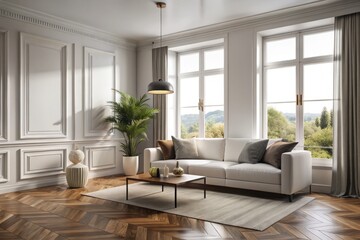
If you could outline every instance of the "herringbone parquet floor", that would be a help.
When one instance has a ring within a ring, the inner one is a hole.
[[[48,187],[19,192],[0,195],[0,239],[32,239],[36,240],[45,239],[147,239],[153,240],[198,239],[360,239],[360,199],[343,199],[335,198],[322,194],[311,194],[317,199],[262,232],[222,225],[130,206],[123,204],[82,196],[81,192],[87,191],[89,192],[125,184],[124,177],[115,176],[90,180],[85,189],[67,189],[66,185]]]

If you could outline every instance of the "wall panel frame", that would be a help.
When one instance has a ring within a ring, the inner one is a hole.
[[[21,73],[20,96],[20,139],[67,138],[67,86],[69,67],[69,57],[70,49],[67,43],[24,33],[20,33],[20,53],[21,51],[20,62]]]
[[[9,181],[10,175],[9,155],[9,151],[0,151],[0,183],[4,183]]]
[[[67,148],[39,148],[37,149],[24,149],[20,150],[20,178],[21,180],[54,175],[64,174],[67,162]]]
[[[7,141],[8,133],[8,77],[8,32],[0,30],[0,141]]]
[[[116,146],[85,146],[84,149],[86,161],[86,163],[91,171],[96,170],[100,170],[107,169],[116,168]]]
[[[108,105],[108,101],[115,101],[115,95],[112,89],[116,88],[116,54],[86,47],[84,47],[84,84],[83,82],[84,89],[83,93],[84,133],[84,137],[102,137],[108,135],[109,124],[105,124],[103,121],[105,116],[112,114]]]

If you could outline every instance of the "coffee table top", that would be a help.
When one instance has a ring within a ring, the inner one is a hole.
[[[206,177],[204,176],[187,174],[183,174],[181,177],[172,175],[174,174],[169,174],[169,177],[151,177],[150,174],[146,173],[147,174],[138,175],[127,177],[126,178],[127,180],[131,180],[147,182],[162,184],[169,185],[179,185],[190,182],[198,180],[205,179]]]

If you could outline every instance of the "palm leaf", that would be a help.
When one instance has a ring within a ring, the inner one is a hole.
[[[124,137],[124,141],[120,145],[121,152],[122,152],[127,156],[137,156],[137,151],[138,145],[142,142],[147,140],[147,130],[149,121],[159,112],[159,110],[151,107],[146,103],[149,99],[146,94],[143,95],[138,99],[118,90],[114,89],[115,93],[120,95],[119,101],[109,101],[108,103],[113,114],[111,116],[107,116],[104,121],[112,124],[111,130],[116,130],[122,133]]]

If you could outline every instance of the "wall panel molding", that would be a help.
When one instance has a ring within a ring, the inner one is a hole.
[[[8,33],[0,30],[0,141],[7,141],[8,129],[8,66]]]
[[[85,158],[86,159],[84,164],[88,164],[90,171],[96,170],[100,170],[107,169],[116,168],[116,146],[84,146]]]
[[[84,47],[84,80],[83,85],[84,89],[83,94],[83,102],[84,124],[83,122],[84,130],[84,137],[100,137],[108,135],[109,125],[103,122],[105,116],[112,114],[108,105],[108,101],[115,101],[115,95],[112,89],[116,89],[116,58],[115,54],[86,47]]]
[[[57,17],[27,8],[18,6],[18,5],[8,2],[3,2],[0,0],[0,16],[3,17],[39,26],[47,29],[51,29],[67,33],[76,34],[107,42],[126,49],[135,49],[136,45],[135,43],[124,39],[119,37],[112,34],[96,28],[84,25],[65,19]]]
[[[8,182],[10,177],[10,173],[9,158],[9,152],[7,151],[0,151],[0,183]]]
[[[20,139],[53,138],[67,138],[67,86],[69,67],[69,54],[70,50],[68,44],[50,39],[45,38],[23,33],[21,33],[20,38],[21,46],[20,50],[21,54],[21,60],[20,111],[21,115],[20,126]]]
[[[20,180],[47,176],[63,174],[65,171],[67,159],[67,148],[41,148],[37,149],[29,149],[23,150],[25,149],[20,150]]]

